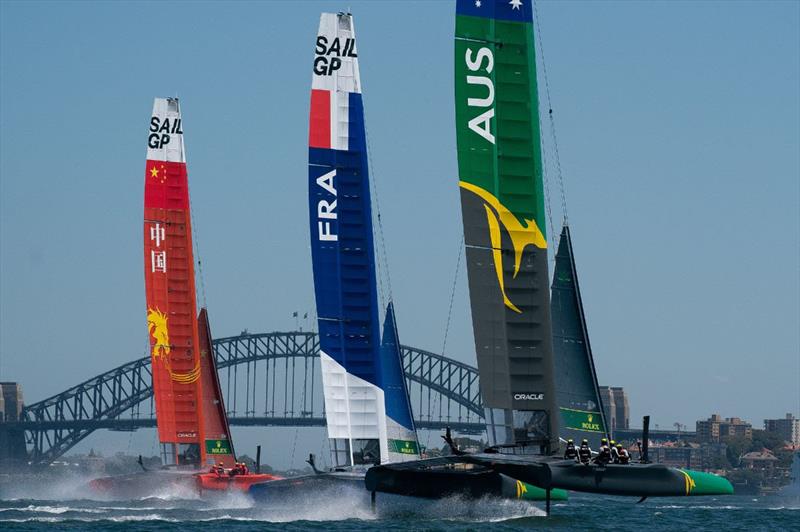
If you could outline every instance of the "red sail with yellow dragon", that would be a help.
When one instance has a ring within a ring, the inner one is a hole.
[[[202,490],[246,489],[251,483],[272,480],[278,477],[250,472],[236,460],[215,363],[207,310],[197,311],[190,203],[181,113],[178,98],[156,98],[149,124],[145,176],[143,233],[146,304],[153,391],[162,469],[149,472],[140,461],[144,471],[133,475],[95,479],[90,486],[107,493],[131,495],[149,491],[155,486],[183,485]]]
[[[212,350],[210,329],[206,308],[197,313],[194,263],[188,180],[180,105],[177,98],[156,98],[149,126],[145,175],[144,220],[144,263],[148,325],[158,433],[162,465],[211,470],[198,476],[201,487],[207,489],[225,489],[231,484],[244,488],[249,482],[271,480],[272,476],[252,474],[236,462],[233,446]]]

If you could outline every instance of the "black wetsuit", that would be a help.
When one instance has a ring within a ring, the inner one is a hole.
[[[598,464],[604,465],[609,463],[611,459],[611,454],[608,445],[602,445],[599,450],[597,457],[595,458],[595,462]]]
[[[591,450],[588,445],[582,444],[578,451],[578,455],[581,463],[585,464],[589,464],[591,460]]]
[[[619,463],[625,465],[629,463],[630,461],[630,456],[627,450],[626,449],[622,449],[619,453]]]
[[[564,459],[566,459],[577,460],[578,456],[578,453],[576,449],[573,444],[568,444],[565,451],[564,455]]]
[[[617,448],[615,447],[611,447],[610,452],[613,463],[619,463],[619,453]]]

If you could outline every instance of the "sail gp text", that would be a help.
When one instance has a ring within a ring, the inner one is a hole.
[[[329,76],[337,70],[341,68],[342,62],[341,57],[349,57],[356,58],[355,45],[355,39],[351,38],[346,38],[342,43],[339,38],[335,38],[329,43],[328,39],[321,35],[317,37],[316,46],[316,54],[313,70],[315,74],[323,76]]]
[[[335,169],[316,178],[316,184],[333,196],[333,200],[319,199],[317,206],[318,230],[318,239],[321,241],[338,241],[338,235],[333,232],[332,224],[337,218],[336,208],[337,204],[337,193],[335,186],[334,179],[337,174]]]
[[[148,147],[152,149],[162,149],[171,141],[171,135],[183,134],[181,120],[180,118],[164,118],[162,122],[160,117],[154,115],[151,119],[150,127],[149,129],[151,133],[148,138]]]

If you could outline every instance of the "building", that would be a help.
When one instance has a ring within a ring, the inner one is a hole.
[[[696,429],[697,441],[703,443],[718,443],[732,437],[743,437],[747,439],[752,439],[752,424],[735,417],[723,419],[719,414],[713,414],[710,418],[704,421],[700,420],[696,422]]]
[[[664,442],[652,444],[649,449],[648,454],[651,461],[673,467],[703,470],[717,470],[723,468],[727,463],[726,453],[727,447],[725,443],[710,443],[704,444],[681,442]]]
[[[778,461],[778,460],[769,449],[763,449],[760,451],[755,451],[744,454],[741,458],[741,465],[749,469],[754,469],[772,471]]]
[[[20,384],[12,382],[0,382],[0,394],[2,397],[2,411],[0,421],[10,422],[19,420],[24,405],[22,387]]]
[[[19,421],[24,404],[22,389],[20,384],[12,382],[0,382],[0,433],[0,463],[10,460],[15,461],[24,461],[27,457],[24,430],[13,426],[14,422]],[[3,466],[0,466],[1,471]]]
[[[784,419],[772,419],[764,420],[764,428],[766,432],[777,434],[786,442],[796,446],[800,445],[800,419],[795,418],[792,414],[787,413]]]
[[[604,410],[604,414],[611,433],[618,429],[628,429],[630,426],[629,422],[630,416],[630,409],[627,395],[622,387],[616,387],[600,386],[599,391]]]
[[[703,452],[699,444],[685,444],[673,442],[669,442],[662,444],[651,445],[648,451],[648,456],[651,461],[673,467],[695,469],[700,469],[704,467]]]

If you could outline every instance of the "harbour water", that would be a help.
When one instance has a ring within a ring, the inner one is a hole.
[[[191,493],[165,492],[137,500],[102,500],[81,498],[82,484],[74,480],[36,485],[21,483],[11,488],[7,486],[0,495],[0,530],[19,531],[60,530],[143,530],[196,531],[200,528],[237,531],[290,530],[478,530],[490,528],[500,530],[552,529],[557,530],[596,530],[602,528],[616,531],[669,530],[800,530],[800,499],[792,498],[742,496],[650,499],[640,504],[633,498],[607,497],[571,494],[569,502],[553,504],[551,517],[545,517],[542,504],[492,499],[468,501],[455,497],[439,501],[400,500],[379,494],[375,512],[371,509],[364,491],[312,492],[288,505],[274,506],[253,503],[245,494],[228,494],[211,499],[198,497]]]

